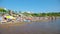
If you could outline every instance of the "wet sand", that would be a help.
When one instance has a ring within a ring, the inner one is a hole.
[[[59,19],[55,21],[54,19],[52,23],[52,21],[40,22],[27,23],[21,23],[9,24],[0,24],[0,34],[60,34],[60,19]]]

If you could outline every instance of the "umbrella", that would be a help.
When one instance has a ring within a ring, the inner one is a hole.
[[[7,19],[15,19],[15,17],[11,16],[6,16]]]

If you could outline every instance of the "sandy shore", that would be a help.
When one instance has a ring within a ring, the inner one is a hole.
[[[4,24],[0,24],[0,34],[59,34],[60,32],[60,26],[59,28],[60,25],[57,20],[55,23],[55,21],[53,22],[49,22],[43,21],[45,22],[41,21],[39,22],[24,22],[14,23]],[[60,21],[59,20],[59,22],[60,22]],[[58,24],[58,25],[57,26],[57,24]]]
[[[8,23],[0,24],[0,27],[3,28],[9,28],[11,26],[18,26],[28,24],[34,23],[32,22],[20,22],[12,23],[14,22],[10,22]],[[36,22],[47,22],[47,20],[42,20],[44,21],[33,21]]]

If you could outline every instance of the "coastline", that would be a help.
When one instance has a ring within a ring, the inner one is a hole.
[[[37,22],[41,23],[39,22],[48,22],[52,20],[39,20],[41,21],[37,21],[25,22],[14,22],[16,23],[11,22],[2,24],[0,22],[0,27],[3,28],[8,28],[12,26],[19,26],[28,24],[32,24],[33,22],[37,23]],[[60,17],[56,17],[56,19],[60,19]],[[52,21],[55,20],[54,18]]]
[[[33,17],[32,20],[28,20],[24,21],[21,22],[21,21],[10,22],[2,23],[3,24],[15,24],[22,23],[26,23],[37,22],[45,22],[53,20],[60,19],[60,17]],[[1,21],[0,23],[1,25]]]

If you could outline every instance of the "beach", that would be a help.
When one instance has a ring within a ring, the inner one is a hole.
[[[60,34],[60,26],[59,28],[60,24],[59,21],[60,23],[60,19],[58,19],[56,20],[45,22],[38,22],[26,23],[22,23],[10,24],[0,24],[0,34]]]

